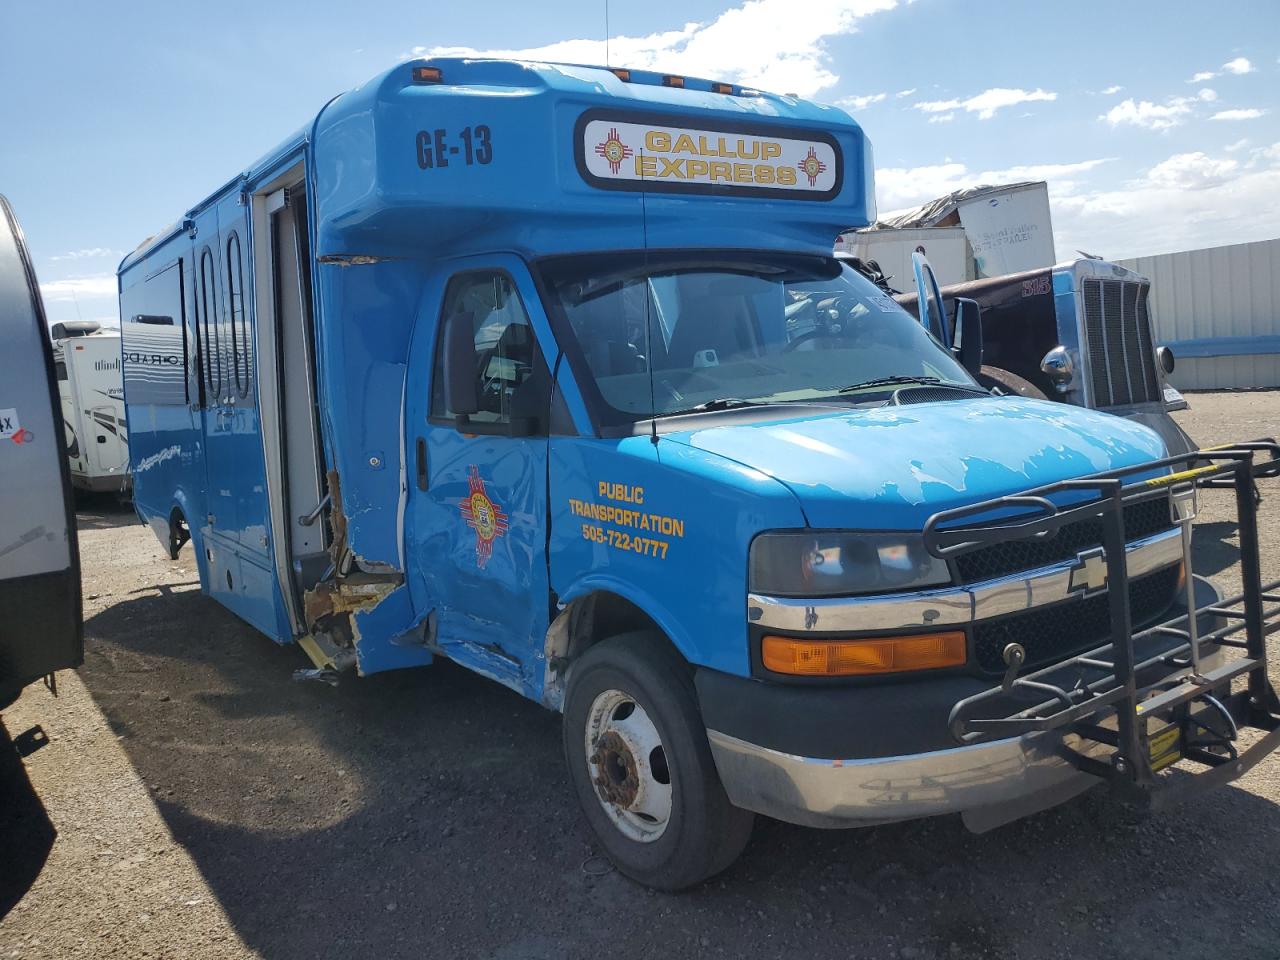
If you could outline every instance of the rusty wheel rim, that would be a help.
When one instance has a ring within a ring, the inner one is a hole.
[[[654,842],[665,832],[672,811],[672,786],[666,755],[658,730],[645,710],[634,698],[622,691],[613,689],[600,693],[594,700],[588,713],[585,740],[588,772],[597,798],[605,812],[623,835],[638,842]]]

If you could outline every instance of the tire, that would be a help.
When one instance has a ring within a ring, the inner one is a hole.
[[[1048,396],[1041,390],[1028,380],[1001,368],[983,365],[977,378],[981,385],[988,388],[997,387],[1006,393],[1034,399],[1049,400]]]
[[[565,700],[563,739],[570,777],[586,818],[608,856],[620,872],[645,885],[668,892],[684,889],[719,873],[736,860],[750,838],[755,814],[732,806],[718,778],[698,706],[690,668],[671,648],[663,635],[650,632],[634,632],[604,640],[589,649],[571,668]],[[655,731],[660,744],[637,762],[629,745],[649,742],[635,737],[633,731],[651,728]],[[658,812],[663,797],[669,797],[666,819],[633,811],[641,807]]]

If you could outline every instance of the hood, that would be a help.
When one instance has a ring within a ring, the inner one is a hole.
[[[855,410],[802,419],[710,427],[668,435],[668,439],[728,458],[776,478],[796,495],[811,526],[820,528],[917,529],[935,512],[1074,477],[1145,462],[1166,456],[1162,439],[1150,429],[1118,417],[1060,403],[1014,397],[982,397],[969,400]]]

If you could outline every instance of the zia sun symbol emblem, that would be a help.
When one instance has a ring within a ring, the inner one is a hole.
[[[477,566],[482,570],[492,555],[494,540],[506,533],[508,528],[508,518],[503,509],[488,496],[483,479],[479,475],[477,467],[471,466],[468,481],[469,494],[459,502],[459,509],[467,525],[474,530],[476,537],[476,552]]]
[[[616,128],[611,128],[608,137],[595,147],[595,152],[607,162],[611,171],[615,175],[619,173],[622,162],[632,156],[634,152],[632,148],[623,143]]]
[[[797,168],[808,177],[810,186],[816,186],[818,177],[822,173],[826,171],[827,167],[817,156],[815,148],[811,144],[807,155],[797,164]]]

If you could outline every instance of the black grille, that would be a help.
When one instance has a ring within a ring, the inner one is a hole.
[[[1110,636],[1109,596],[1104,592],[977,624],[974,629],[975,657],[980,667],[989,674],[1001,673],[1005,670],[1002,654],[1009,643],[1017,642],[1025,648],[1029,667],[1046,663],[1105,644]],[[1147,625],[1170,607],[1178,590],[1179,567],[1175,566],[1130,581],[1130,608],[1134,628]]]
[[[1085,279],[1082,283],[1086,343],[1089,369],[1095,406],[1106,407],[1162,400],[1162,396],[1155,368],[1154,348],[1148,311],[1149,282],[1107,279]]]
[[[1074,557],[1083,550],[1102,545],[1104,523],[1098,518],[1064,525],[1052,538],[1040,540],[1012,540],[979,549],[959,557],[956,561],[961,583],[980,582],[1057,563]],[[1173,528],[1168,498],[1160,497],[1128,505],[1124,509],[1125,536],[1130,542]]]

